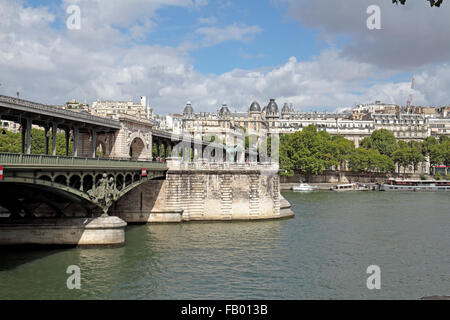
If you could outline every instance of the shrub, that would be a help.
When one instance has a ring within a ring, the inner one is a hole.
[[[435,180],[442,180],[443,176],[442,176],[441,172],[439,172],[434,175]]]

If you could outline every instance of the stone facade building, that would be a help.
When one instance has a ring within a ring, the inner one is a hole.
[[[116,119],[118,119],[120,114],[125,114],[134,117],[138,119],[145,119],[149,120],[153,118],[153,112],[150,108],[148,104],[147,97],[143,96],[139,104],[136,104],[132,101],[95,101],[90,109],[90,113],[94,115]]]
[[[201,112],[196,113],[190,101],[185,107],[181,119],[181,130],[193,136],[198,135],[205,137],[214,136],[224,141],[229,133],[241,130],[248,135],[265,136],[270,133],[279,134],[285,134],[297,132],[310,125],[314,125],[320,130],[326,131],[332,135],[341,135],[354,142],[357,147],[362,139],[371,135],[374,130],[381,129],[386,129],[394,133],[397,139],[408,141],[413,140],[422,140],[429,136],[450,135],[450,107],[433,108],[429,107],[402,107],[390,104],[383,104],[378,101],[374,104],[358,105],[352,110],[347,110],[340,112],[296,112],[291,105],[285,103],[280,111],[275,99],[271,99],[263,109],[257,101],[252,102],[247,112],[231,112],[226,104],[222,105],[218,111],[214,113]]]

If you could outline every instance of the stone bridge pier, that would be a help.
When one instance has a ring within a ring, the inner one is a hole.
[[[178,222],[186,221],[243,220],[277,219],[290,217],[294,216],[289,203],[280,195],[280,184],[278,164],[264,163],[210,163],[199,161],[190,163],[184,162],[179,158],[169,158],[167,162],[168,169],[165,180],[149,181],[133,190],[118,201],[112,209],[112,214],[117,216],[129,223]]]

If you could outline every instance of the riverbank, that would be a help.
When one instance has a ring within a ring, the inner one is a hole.
[[[309,184],[329,184],[330,186],[338,184],[354,183],[367,184],[372,184],[381,183],[392,178],[405,179],[411,179],[420,180],[420,174],[405,173],[405,175],[396,173],[386,174],[370,172],[358,173],[360,172],[342,171],[325,171],[320,175],[307,175],[297,172],[292,176],[288,177],[284,176],[280,177],[280,183],[285,184],[289,183],[294,184],[298,183],[300,180]]]

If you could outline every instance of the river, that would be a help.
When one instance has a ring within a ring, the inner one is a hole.
[[[127,229],[125,246],[117,248],[93,248],[4,250],[0,250],[0,299],[417,299],[424,296],[439,295],[450,295],[450,193],[329,192],[299,193],[283,192],[284,197],[291,202],[296,215],[294,219],[251,222],[212,222],[132,226]],[[81,271],[81,290],[69,290],[65,284],[69,275],[65,272],[69,265],[78,265]],[[378,265],[381,271],[381,290],[367,290],[367,267],[371,265]]]

